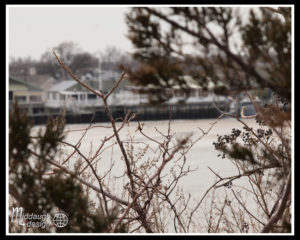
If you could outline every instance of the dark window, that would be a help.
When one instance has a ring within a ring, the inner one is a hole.
[[[40,113],[44,113],[44,108],[33,108],[33,113],[35,114]]]
[[[19,110],[23,113],[28,113],[29,112],[28,108],[22,108]]]
[[[9,101],[12,101],[13,99],[13,92],[11,91],[9,91]]]
[[[41,101],[41,96],[37,95],[39,96],[30,96],[30,101],[33,102],[37,102]]]
[[[26,96],[16,96],[15,99],[19,102],[26,102]]]
[[[94,94],[88,94],[88,98],[89,100],[96,99],[96,95]]]
[[[72,100],[78,100],[78,95],[77,94],[73,94],[72,96],[71,94]]]

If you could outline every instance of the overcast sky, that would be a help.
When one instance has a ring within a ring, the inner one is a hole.
[[[133,48],[130,41],[126,38],[127,28],[125,21],[125,14],[129,9],[125,7],[91,6],[93,7],[81,5],[77,6],[53,7],[49,6],[9,6],[8,10],[9,16],[9,56],[18,57],[30,56],[35,59],[39,59],[42,53],[64,41],[72,41],[78,44],[81,49],[88,52],[93,53],[100,50],[104,50],[108,46],[114,46],[124,51],[132,51]]]
[[[44,52],[51,49],[64,41],[72,41],[78,44],[78,47],[84,51],[87,51],[93,54],[99,51],[103,51],[107,46],[114,46],[125,52],[133,52],[133,47],[126,35],[128,30],[125,21],[125,13],[129,11],[129,7],[100,5],[67,5],[63,6],[39,5],[8,5],[8,18],[9,56],[18,57],[25,57],[30,56],[35,59],[39,59]],[[247,13],[249,8],[243,6],[240,10],[242,13],[242,17],[247,18]]]

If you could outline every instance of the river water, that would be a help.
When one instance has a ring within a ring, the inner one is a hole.
[[[182,179],[181,184],[184,191],[201,195],[206,188],[215,180],[215,175],[209,169],[209,167],[224,177],[238,173],[235,166],[227,159],[222,159],[216,156],[220,153],[215,150],[213,143],[217,141],[217,135],[230,134],[232,128],[237,128],[242,130],[243,125],[235,119],[226,118],[218,121],[211,129],[200,141],[196,142],[187,154],[187,164],[194,168],[198,169]],[[177,120],[171,121],[170,128],[172,134],[175,134],[173,138],[181,138],[185,136],[191,136],[192,141],[197,139],[203,135],[202,131],[199,128],[206,132],[216,120],[212,119],[204,119],[200,120]],[[100,140],[111,135],[112,131],[110,128],[95,127],[89,130],[81,141],[80,151],[87,156],[91,153],[95,153],[100,144]],[[144,121],[143,132],[155,140],[162,142],[163,138],[159,133],[167,134],[169,121]],[[128,136],[133,136],[135,142],[143,142],[150,145],[154,149],[158,145],[143,136],[137,130],[138,122],[131,122],[128,127],[126,124],[120,132],[120,139],[124,141],[128,140]],[[74,124],[65,126],[67,131],[72,131],[67,134],[66,141],[72,143],[76,143],[81,137],[84,131],[77,131],[87,128],[88,124]],[[100,162],[101,166],[109,166],[112,152],[110,147],[102,153]],[[113,160],[119,161],[121,153],[116,145],[113,150]],[[259,127],[253,119],[248,119],[244,121],[251,127]],[[110,126],[108,122],[103,124],[94,124],[94,126],[100,125],[103,126]],[[124,162],[117,162],[120,167]],[[149,156],[146,154],[143,159],[145,159]],[[69,148],[68,153],[73,152]],[[106,145],[109,146],[112,140]],[[151,155],[151,150],[147,153]]]
[[[175,120],[170,123],[171,134],[174,134],[174,142],[179,139],[189,135],[192,142],[203,135],[202,129],[205,132],[215,123],[212,128],[200,141],[196,142],[186,155],[187,162],[186,166],[190,165],[190,169],[196,169],[185,176],[180,180],[178,184],[184,195],[190,194],[194,199],[199,200],[205,194],[207,190],[217,179],[216,175],[208,168],[210,168],[216,173],[223,177],[231,176],[239,173],[236,167],[229,159],[223,159],[217,156],[220,153],[214,149],[213,141],[217,141],[217,135],[230,134],[233,127],[242,130],[243,125],[235,119],[227,118],[223,118],[216,123],[214,119],[188,120]],[[125,164],[122,159],[120,150],[117,144],[113,145],[115,140],[109,140],[103,149],[106,149],[94,161],[98,161],[96,167],[98,173],[102,176],[109,170],[112,162],[116,163],[106,178],[105,184],[108,185],[112,193],[122,198],[123,186],[127,184],[125,178],[117,178],[124,174]],[[65,141],[70,143],[75,144],[81,139],[81,143],[79,149],[85,156],[93,156],[101,144],[101,140],[108,137],[113,133],[109,123],[98,123],[91,125],[94,127],[87,131],[85,136],[82,139],[83,130],[87,128],[90,124],[75,124],[67,125],[65,130],[67,132]],[[150,148],[146,153],[139,161],[145,161],[159,155],[154,150],[158,148],[158,144],[146,138],[137,130],[138,122],[132,122],[120,131],[120,138],[127,147],[126,142],[130,140],[136,142],[133,151],[133,156],[144,146],[149,145]],[[168,131],[169,121],[145,121],[143,127],[143,132],[156,141],[164,140],[160,133],[167,134]],[[61,153],[61,161],[63,161],[65,154],[69,154],[73,152],[72,148],[64,146],[57,152]],[[248,184],[247,178],[241,178],[233,182],[233,188],[236,184],[240,188]],[[171,169],[175,163],[171,161],[162,172],[162,176],[169,174]],[[72,168],[74,164],[80,157],[74,154],[70,159],[67,165]],[[246,119],[245,122],[254,129],[259,127],[256,123],[254,119]],[[91,191],[92,198],[96,196]],[[121,123],[117,123],[118,128]],[[175,231],[170,228],[170,232]],[[95,180],[94,184],[98,186]]]

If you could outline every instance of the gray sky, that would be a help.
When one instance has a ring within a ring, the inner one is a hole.
[[[123,7],[78,5],[78,7],[74,6],[61,6],[53,7],[49,6],[9,6],[8,10],[9,16],[9,56],[18,57],[30,56],[35,59],[39,59],[42,53],[64,41],[71,41],[78,43],[78,47],[85,51],[92,53],[100,50],[104,50],[107,46],[114,46],[124,51],[132,51],[133,48],[131,42],[126,38],[127,28],[124,14],[129,8]]]
[[[23,57],[30,56],[35,59],[39,59],[44,52],[52,48],[65,41],[72,41],[78,44],[78,47],[84,51],[94,53],[98,51],[102,51],[109,46],[114,46],[125,52],[133,52],[133,46],[126,36],[127,32],[127,27],[125,21],[125,13],[129,11],[129,8],[120,6],[91,5],[67,5],[63,6],[39,5],[8,5],[9,22],[9,56],[18,57]],[[242,11],[242,17],[247,18],[249,7],[243,7],[238,10]],[[240,41],[237,37],[235,40]]]

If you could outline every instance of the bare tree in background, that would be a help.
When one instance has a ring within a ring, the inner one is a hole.
[[[138,65],[138,62],[133,59],[129,54],[114,46],[109,46],[104,49],[104,50],[100,52],[100,56],[101,66],[102,70],[118,70],[130,67],[131,68],[136,68],[136,65]]]
[[[11,57],[10,59],[9,66],[9,71],[10,75],[17,76],[21,77],[22,78],[26,81],[28,77],[30,74],[30,69],[35,67],[36,63],[37,62],[29,57],[23,58],[15,58]]]
[[[20,77],[25,80],[30,74],[30,69],[35,69],[37,75],[47,74],[51,76],[56,79],[66,79],[68,76],[62,69],[53,57],[53,55],[50,48],[41,55],[40,60],[34,60],[29,57],[25,58],[18,58],[16,59],[12,57],[9,64],[9,71],[10,75]],[[54,47],[54,48],[68,65],[72,71],[80,76],[93,71],[99,66],[99,62],[98,58],[87,52],[80,50],[76,43],[72,42],[63,42]]]

